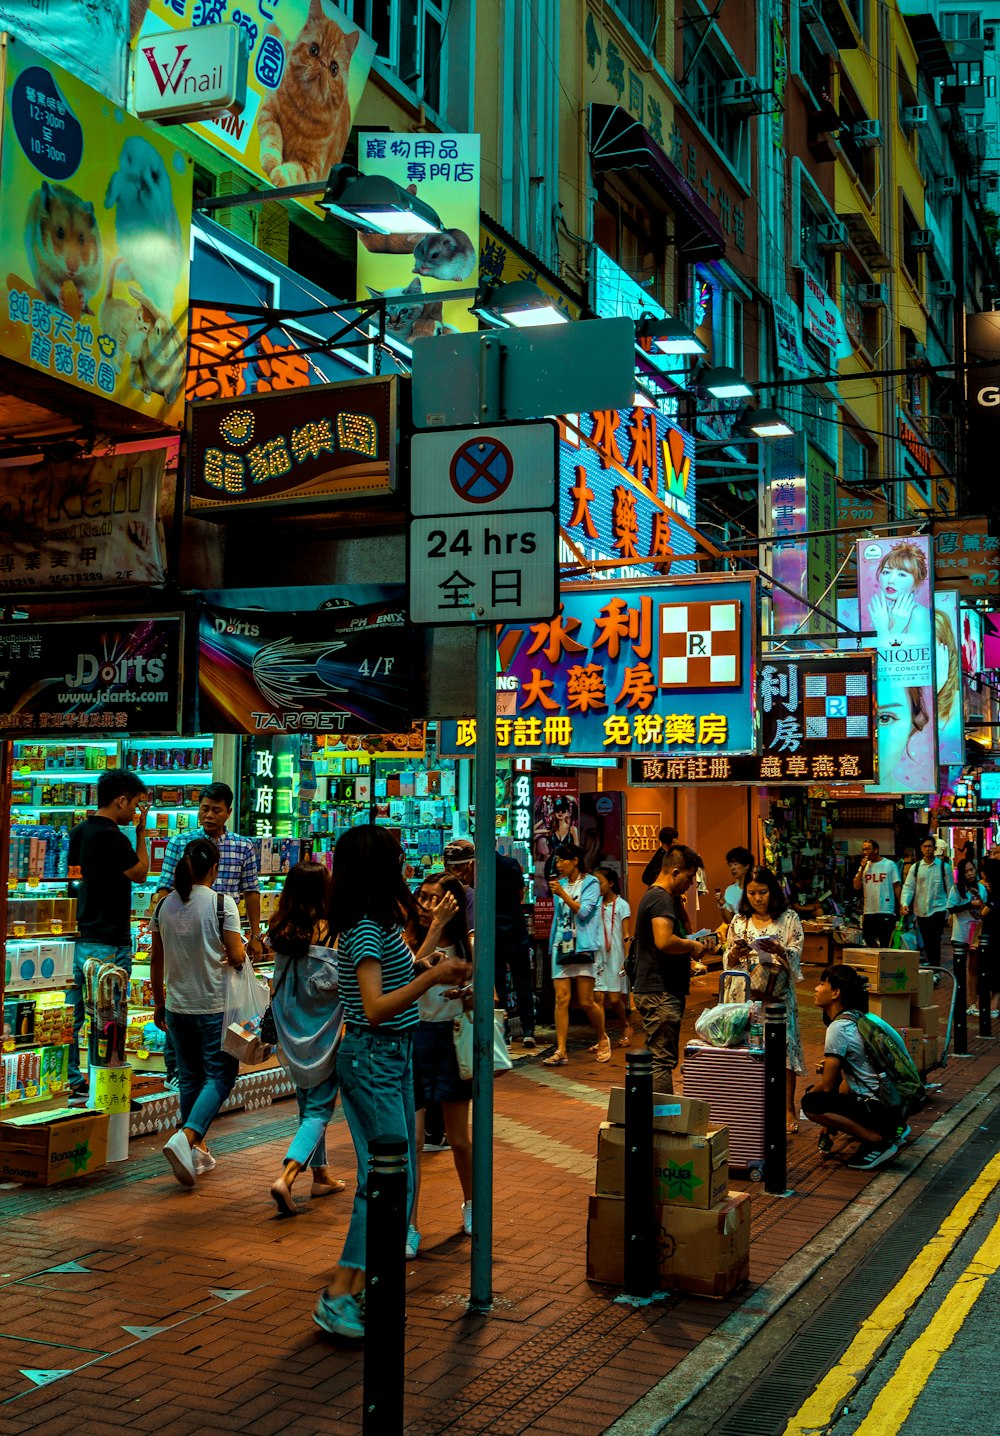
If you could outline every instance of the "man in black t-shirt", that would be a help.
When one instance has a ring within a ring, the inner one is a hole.
[[[664,854],[661,869],[639,904],[635,918],[636,978],[633,990],[634,1002],[642,1020],[646,1044],[652,1054],[654,1092],[669,1093],[673,1092],[673,1071],[678,1064],[680,1027],[691,978],[691,963],[700,959],[706,944],[687,937],[682,896],[695,880],[698,870],[704,866],[701,857],[687,846],[674,844]]]
[[[83,995],[84,966],[90,958],[113,963],[131,973],[132,961],[131,926],[131,883],[145,881],[149,864],[145,833],[146,810],[144,785],[138,775],[124,770],[107,771],[97,785],[97,811],[70,831],[69,876],[79,880],[77,899],[77,939],[74,952],[73,983],[66,1000],[74,1005],[74,1032],[69,1054],[69,1075],[71,1096],[85,1096],[89,1087],[79,1064],[79,1034],[85,1019]],[[121,830],[131,824],[135,829],[135,847]]]

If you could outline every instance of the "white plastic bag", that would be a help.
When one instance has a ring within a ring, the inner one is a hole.
[[[460,1017],[453,1020],[453,1034],[457,1061],[461,1078],[469,1081],[473,1074],[473,1017],[471,1012],[466,1012]],[[512,1065],[504,1035],[504,1026],[507,1014],[503,1009],[496,1009],[494,1013],[494,1074],[501,1073],[511,1069]]]
[[[252,1065],[265,1061],[270,1055],[272,1049],[260,1040],[261,1019],[269,1001],[269,989],[258,981],[251,963],[248,959],[239,970],[227,965],[225,972],[226,1001],[224,1010],[221,1049],[245,1063]]]

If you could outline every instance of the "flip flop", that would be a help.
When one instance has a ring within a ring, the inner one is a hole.
[[[799,1125],[797,1121],[786,1121],[786,1135],[793,1135],[799,1133]]]
[[[321,1184],[313,1183],[311,1190],[311,1195],[314,1199],[324,1197],[344,1191],[346,1187],[346,1182],[341,1179],[337,1179],[333,1182],[328,1184]]]
[[[632,1030],[630,1029],[619,1038],[619,1046],[623,1048],[628,1048],[633,1034]]]
[[[560,1054],[554,1054],[543,1060],[542,1065],[549,1067],[560,1067],[564,1065],[568,1065],[568,1057]]]
[[[599,1044],[594,1044],[588,1047],[587,1051],[591,1053],[597,1053],[599,1046]]]
[[[280,1181],[274,1183],[270,1189],[270,1195],[277,1208],[279,1219],[298,1217],[300,1213],[299,1209],[292,1199],[286,1187]]]

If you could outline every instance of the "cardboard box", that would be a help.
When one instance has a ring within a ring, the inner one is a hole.
[[[896,1029],[906,1045],[907,1051],[915,1065],[919,1066],[925,1034],[918,1026],[912,1025]]]
[[[918,954],[909,950],[865,949],[845,948],[840,960],[859,971],[867,978],[869,993],[883,995],[915,992],[917,988]]]
[[[907,991],[890,995],[870,994],[868,1006],[871,1013],[881,1018],[897,1029],[910,1026],[910,995]]]
[[[719,1127],[704,1135],[653,1132],[654,1163],[653,1198],[654,1202],[705,1209],[715,1206],[724,1199],[728,1190],[729,1131],[727,1127]],[[623,1198],[625,1170],[625,1128],[605,1122],[599,1130],[596,1189],[598,1195]]]
[[[926,1006],[934,1003],[934,975],[930,970],[923,968],[918,968],[918,974],[916,1006]]]
[[[917,1064],[921,1073],[925,1074],[939,1062],[941,1054],[941,1039],[937,1037],[925,1037],[921,1045],[921,1055]]]
[[[653,1093],[653,1125],[654,1131],[704,1135],[709,1131],[710,1117],[710,1106],[708,1102],[678,1095]],[[623,1125],[625,1121],[625,1088],[612,1086],[609,1093],[608,1122]]]
[[[933,1004],[919,1007],[917,1011],[917,1024],[927,1038],[935,1038],[939,1035],[940,1025],[940,1014],[937,1005]]]
[[[749,1277],[750,1216],[750,1194],[730,1192],[723,1201],[707,1211],[667,1204],[654,1206],[658,1277],[665,1288],[716,1298],[725,1297]],[[620,1198],[590,1196],[587,1249],[587,1279],[621,1285],[624,1279],[624,1203]]]
[[[71,1108],[22,1116],[0,1123],[0,1180],[47,1186],[95,1172],[106,1166],[108,1115],[87,1109]]]

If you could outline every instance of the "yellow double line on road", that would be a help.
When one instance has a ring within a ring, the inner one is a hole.
[[[827,1430],[834,1416],[853,1393],[885,1342],[900,1326],[972,1222],[982,1206],[1000,1182],[1000,1155],[993,1158],[941,1224],[934,1236],[916,1257],[901,1279],[860,1327],[858,1336],[787,1425],[782,1436],[815,1436]],[[944,1350],[948,1348],[989,1278],[1000,1266],[1000,1225],[998,1221],[925,1331],[910,1346],[855,1436],[896,1436]]]

